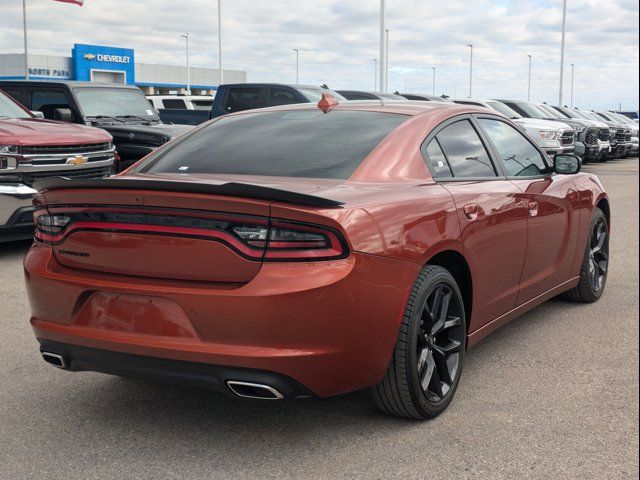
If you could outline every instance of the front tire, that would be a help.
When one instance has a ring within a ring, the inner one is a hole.
[[[605,289],[608,272],[609,258],[609,229],[607,219],[602,210],[596,207],[594,210],[589,236],[580,272],[580,280],[578,285],[565,293],[564,297],[573,302],[592,303],[598,300],[602,295]]]
[[[464,361],[466,342],[466,320],[463,299],[456,281],[449,271],[439,266],[429,265],[422,270],[413,286],[406,305],[396,345],[387,372],[379,384],[373,388],[373,398],[378,408],[387,414],[421,420],[433,418],[443,412],[451,402],[458,385]]]

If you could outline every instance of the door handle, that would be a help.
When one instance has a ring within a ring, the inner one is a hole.
[[[479,206],[476,204],[467,204],[469,205],[465,205],[463,209],[466,217],[470,220],[472,221],[477,219],[479,210]]]
[[[538,210],[539,206],[538,202],[533,201],[529,201],[531,202],[528,202],[529,213],[530,217],[534,217],[538,215]]]

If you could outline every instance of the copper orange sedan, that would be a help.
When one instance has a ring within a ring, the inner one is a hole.
[[[32,325],[45,361],[69,371],[93,371],[182,383],[264,400],[329,396],[371,387],[377,407],[390,414],[419,419],[435,417],[450,404],[460,380],[466,349],[511,319],[562,293],[571,301],[594,302],[603,294],[607,277],[610,206],[598,178],[580,172],[580,159],[566,154],[551,160],[507,118],[477,107],[432,103],[342,103],[326,95],[319,103],[242,112],[207,123],[147,157],[124,174],[107,180],[43,180],[35,202],[36,240],[25,261]]]

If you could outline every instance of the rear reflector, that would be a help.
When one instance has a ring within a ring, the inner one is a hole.
[[[279,219],[218,212],[200,212],[152,209],[97,207],[70,208],[60,211],[50,212],[42,208],[34,211],[34,222],[36,226],[36,240],[44,244],[53,245],[63,244],[67,238],[77,232],[86,231],[189,237],[213,241],[224,244],[238,254],[250,260],[261,261],[309,261],[345,258],[348,254],[346,243],[340,233],[328,227]]]

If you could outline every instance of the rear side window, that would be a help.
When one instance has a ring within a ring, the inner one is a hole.
[[[468,120],[463,120],[452,124],[446,127],[438,133],[436,137],[442,150],[448,161],[453,177],[458,178],[473,178],[496,177],[496,172],[488,153],[474,128]]]
[[[374,112],[336,110],[326,114],[319,110],[308,110],[256,113],[225,117],[176,143],[173,147],[142,163],[140,171],[153,173],[222,174],[347,179],[376,146],[409,116]]]
[[[449,178],[453,176],[447,160],[436,138],[434,139],[428,145],[426,150],[429,162],[430,162],[432,170],[436,178]]]
[[[163,99],[162,102],[164,108],[169,109],[185,109],[187,108],[185,103],[183,99]]]
[[[224,108],[225,111],[231,113],[261,107],[261,88],[246,88],[231,88],[227,95]]]

